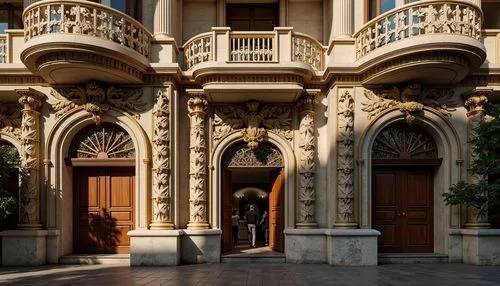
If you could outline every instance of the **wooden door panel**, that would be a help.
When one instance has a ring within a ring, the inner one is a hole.
[[[226,169],[223,173],[222,207],[222,252],[230,251],[232,248],[232,218],[231,220],[232,212],[232,175],[231,171]]]
[[[283,233],[284,227],[284,212],[283,208],[284,198],[284,172],[282,168],[271,173],[271,183],[272,181],[271,191],[269,197],[269,244],[270,248],[276,251],[283,252],[284,250],[284,237]]]

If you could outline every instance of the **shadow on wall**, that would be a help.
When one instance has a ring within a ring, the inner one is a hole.
[[[79,237],[76,240],[76,252],[84,254],[112,254],[119,253],[119,248],[128,237],[119,230],[117,226],[117,220],[113,218],[110,212],[104,212],[104,215],[98,214],[88,214],[88,217],[79,217],[78,228],[76,232]]]

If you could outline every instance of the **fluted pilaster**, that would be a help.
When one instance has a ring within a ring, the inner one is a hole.
[[[354,15],[354,0],[332,0],[332,24],[331,28],[330,39],[339,38],[344,38],[351,37],[353,33],[354,21],[353,17]]]
[[[155,90],[155,100],[153,112],[153,138],[152,142],[153,152],[153,164],[152,173],[153,177],[152,200],[152,222],[150,226],[151,229],[174,229],[172,213],[172,198],[170,166],[170,99],[171,89],[167,87],[164,88],[159,88]]]
[[[299,137],[299,191],[298,196],[299,206],[299,215],[297,228],[312,228],[317,227],[315,216],[315,203],[316,199],[315,184],[315,169],[316,147],[315,124],[315,96],[320,91],[306,91],[299,101],[300,116]]]
[[[206,98],[202,90],[186,90],[189,97],[188,103],[188,108],[190,120],[190,179],[189,183],[190,197],[190,218],[187,229],[209,229],[207,217],[207,168],[206,151],[205,118],[206,114],[205,111],[208,105]]]
[[[44,95],[36,90],[29,88],[30,89],[16,90],[21,96],[19,102],[23,107],[22,111],[21,128],[21,152],[20,156],[21,162],[21,184],[19,208],[19,220],[18,229],[37,229],[41,228],[40,219],[40,187],[39,176],[40,154],[40,114],[38,110],[41,106]]]
[[[488,90],[479,90],[474,92],[465,100],[465,106],[468,110],[467,114],[468,120],[468,153],[468,165],[469,169],[477,156],[471,143],[471,142],[477,135],[476,131],[479,124],[487,114],[485,109],[488,102],[487,95],[492,91]],[[469,207],[467,210],[467,215],[466,228],[489,228],[490,226],[488,219],[488,214],[480,215],[478,213],[475,209]],[[468,182],[473,185],[483,179],[479,175],[468,173]]]
[[[155,10],[154,15],[154,34],[153,32],[155,38],[162,37],[167,37],[172,36],[173,30],[173,23],[172,19],[173,15],[173,0],[156,0]]]
[[[38,0],[24,0],[23,3],[23,8],[25,8],[34,3],[40,1]]]

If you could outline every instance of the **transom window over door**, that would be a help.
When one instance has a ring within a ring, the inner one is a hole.
[[[227,25],[234,31],[272,31],[274,27],[279,25],[278,6],[277,4],[228,4],[227,6],[226,13]]]

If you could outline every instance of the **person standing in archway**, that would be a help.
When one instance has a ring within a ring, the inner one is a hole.
[[[260,227],[263,232],[265,241],[265,246],[268,246],[269,239],[268,241],[269,235],[269,218],[267,210],[264,210],[264,212],[259,224]]]
[[[245,217],[249,233],[249,242],[251,247],[256,247],[256,227],[259,220],[259,216],[258,212],[255,211],[255,206],[251,204],[249,211],[246,212]]]
[[[238,214],[238,210],[233,210],[232,217],[232,232],[233,246],[236,246],[238,238],[238,236],[239,222],[240,218]]]

